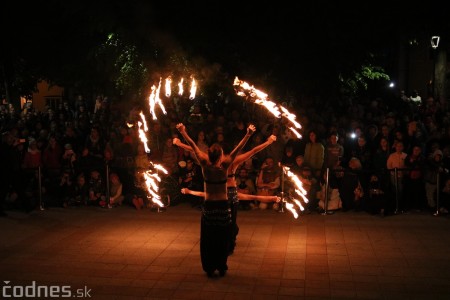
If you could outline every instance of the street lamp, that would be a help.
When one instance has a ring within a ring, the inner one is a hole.
[[[432,95],[434,99],[435,97],[435,84],[436,60],[436,50],[438,47],[439,46],[440,36],[432,36],[430,42],[431,40],[431,46],[433,49],[433,65],[432,84]]]

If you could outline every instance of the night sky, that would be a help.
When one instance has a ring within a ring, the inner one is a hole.
[[[220,65],[223,71],[233,76],[257,76],[277,82],[286,81],[291,86],[301,85],[304,81],[316,82],[325,81],[342,70],[350,69],[361,62],[368,52],[375,53],[388,72],[395,59],[395,51],[400,39],[406,40],[417,33],[434,32],[441,35],[450,33],[448,19],[443,8],[437,5],[437,1],[428,1],[422,5],[376,1],[362,1],[357,4],[349,4],[355,1],[297,1],[273,1],[266,4],[248,4],[230,1],[146,1],[142,0],[128,1],[111,0],[87,1],[59,1],[51,0],[44,3],[24,4],[17,1],[7,3],[7,16],[2,19],[5,38],[16,45],[39,39],[44,44],[56,41],[74,47],[61,36],[68,35],[80,41],[76,46],[81,48],[87,25],[109,30],[120,28],[142,40],[157,36],[162,47],[179,47],[191,58],[200,57],[209,63]],[[41,49],[41,44],[34,51]]]
[[[338,73],[354,67],[364,60],[368,53],[375,54],[377,58],[375,62],[384,67],[389,74],[396,66],[397,50],[400,41],[404,42],[418,35],[431,32],[443,35],[450,32],[445,10],[439,8],[435,1],[428,1],[422,5],[376,1],[362,1],[355,5],[353,1],[318,1],[291,3],[286,5],[286,1],[274,1],[267,4],[244,4],[228,1],[211,1],[203,4],[178,3],[174,4],[160,3],[154,6],[156,18],[161,29],[169,33],[193,55],[199,55],[213,62],[219,62],[229,73],[246,75],[263,74],[268,80],[289,81],[290,86],[301,86],[302,82],[317,82],[316,88],[320,88],[320,81],[327,82],[327,76],[334,77]]]

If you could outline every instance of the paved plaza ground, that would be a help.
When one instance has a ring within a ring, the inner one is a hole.
[[[137,211],[127,206],[109,209],[87,207],[55,208],[28,214],[10,210],[7,218],[0,218],[0,271],[3,291],[21,291],[20,286],[64,286],[72,292],[88,292],[92,299],[332,299],[450,299],[450,217],[421,213],[387,216],[383,218],[362,212],[338,212],[332,215],[311,214],[303,215],[296,219],[288,212],[281,213],[270,210],[262,211],[239,211],[238,220],[240,230],[236,251],[228,260],[229,270],[225,277],[208,278],[201,268],[199,248],[200,211],[187,204],[180,204],[160,213],[148,210]]]

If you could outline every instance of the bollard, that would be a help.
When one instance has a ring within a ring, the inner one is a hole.
[[[439,209],[440,193],[440,172],[438,172],[437,177],[436,195],[436,210],[434,214],[432,215],[436,216],[439,216]]]
[[[395,193],[396,205],[396,209],[394,213],[394,214],[398,214],[399,212],[399,200],[398,183],[398,170],[396,167],[394,170],[394,177]]]
[[[280,206],[278,212],[283,213],[285,212],[284,208],[285,204],[284,192],[284,188],[285,178],[284,180],[285,175],[284,170],[282,165],[280,164],[282,168],[282,172],[281,177],[282,175],[281,182],[281,197]]]
[[[106,192],[105,194],[107,206],[108,208],[112,208],[112,206],[110,202],[110,189],[109,168],[109,164],[107,160],[106,162]]]
[[[42,199],[42,179],[41,166],[39,166],[38,169],[38,177],[39,193],[39,207],[41,211],[44,210],[45,210],[43,206]]]
[[[325,184],[325,191],[324,208],[324,213],[323,211],[322,215],[328,215],[333,214],[333,212],[329,212],[328,209],[329,190],[329,168],[326,169]]]

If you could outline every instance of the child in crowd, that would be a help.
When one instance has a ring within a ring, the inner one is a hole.
[[[105,207],[107,205],[105,195],[105,189],[103,185],[102,179],[100,174],[97,170],[93,170],[90,175],[89,186],[89,205],[93,205]]]

